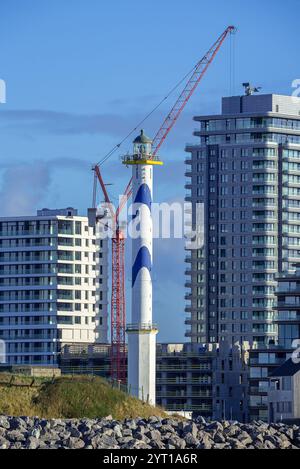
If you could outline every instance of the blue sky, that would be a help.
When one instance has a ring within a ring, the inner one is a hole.
[[[0,193],[1,215],[33,214],[37,208],[75,206],[84,214],[91,203],[92,193],[91,165],[101,159],[192,67],[228,25],[233,24],[239,29],[235,39],[235,93],[240,94],[242,81],[250,81],[263,87],[263,91],[290,94],[292,81],[300,76],[298,44],[299,40],[299,0],[269,1],[215,0],[211,2],[199,0],[155,0],[147,1],[125,0],[0,0],[0,77],[7,83],[7,103],[0,106]],[[156,202],[178,200],[184,198],[184,144],[193,139],[193,115],[218,112],[221,97],[229,94],[229,40],[209,70],[202,84],[187,107],[180,121],[161,149],[161,155],[167,164],[156,174],[155,197]],[[184,250],[180,241],[160,241],[155,244],[154,289],[155,305],[154,316],[160,327],[159,341],[181,341],[184,337]],[[112,197],[116,197],[129,178],[129,172],[119,163],[119,156],[131,148],[130,140],[102,169],[106,181],[114,184],[110,189]],[[150,120],[144,128],[152,136],[175,99],[175,94]]]

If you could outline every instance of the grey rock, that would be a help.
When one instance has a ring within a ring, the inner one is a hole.
[[[265,441],[264,445],[264,449],[270,450],[271,449],[276,449],[276,447],[271,441],[267,440],[268,441]]]
[[[147,437],[151,440],[157,441],[161,440],[161,433],[157,430],[151,430],[153,431],[148,431],[146,434]]]
[[[175,432],[176,431],[174,427],[173,426],[169,424],[165,425],[163,424],[160,429],[161,433],[164,434],[171,433],[171,434]]]
[[[205,434],[200,436],[200,441],[197,447],[197,449],[203,449],[208,450],[212,449],[214,443],[208,435]]]
[[[165,449],[169,449],[172,450],[176,449],[174,445],[170,444],[166,444],[165,447]]]
[[[4,416],[0,416],[0,427],[6,429],[10,429],[10,424],[8,418]]]
[[[160,440],[152,440],[151,442],[150,440],[149,446],[150,444],[151,448],[156,449],[165,449],[166,447],[164,443]]]
[[[15,442],[11,444],[9,449],[18,450],[23,448],[21,447],[23,447],[21,442]]]
[[[70,427],[69,432],[71,436],[71,437],[81,439],[82,437],[82,433],[76,428],[71,428]]]
[[[236,425],[230,425],[224,429],[224,433],[228,436],[230,437],[234,437],[240,432],[240,428]],[[222,431],[221,429],[220,431]]]
[[[187,445],[187,444],[186,440],[174,435],[169,439],[168,443],[175,447],[177,449],[185,449]],[[194,440],[198,442],[195,444],[199,444],[198,440]]]
[[[222,450],[226,448],[226,444],[224,443],[218,443],[220,444],[215,444],[213,448],[215,450]]]
[[[195,448],[199,445],[199,441],[198,439],[194,437],[192,433],[189,433],[185,435],[184,439],[187,445],[187,446],[191,447],[195,447]]]
[[[224,430],[223,425],[219,422],[214,422],[210,424],[206,427],[206,429],[207,431],[212,432],[223,432]]]
[[[184,427],[183,434],[191,434],[196,440],[198,433],[198,429],[197,425],[193,422]]]
[[[126,445],[133,440],[133,438],[129,436],[125,437],[123,437],[119,439],[118,440],[118,444],[121,445]]]
[[[8,441],[4,438],[0,437],[0,449],[9,449],[10,447],[10,442]]]
[[[126,444],[126,448],[131,449],[153,449],[148,444],[143,441],[139,440],[132,440],[127,446]]]
[[[39,439],[41,434],[41,430],[40,427],[35,427],[30,431],[30,435],[36,439]]]
[[[107,435],[98,435],[91,440],[91,445],[92,445],[94,449],[105,449],[103,448],[110,449],[115,449],[119,446],[115,438]]]
[[[204,417],[200,416],[196,419],[196,422],[202,424],[202,425],[206,425],[206,421]]]
[[[9,422],[11,431],[16,430],[21,430],[21,431],[25,429],[26,427],[26,423],[22,420],[24,419],[18,418],[11,418]]]
[[[69,441],[68,442],[68,447],[71,449],[81,449],[85,447],[85,443],[82,439],[74,437],[70,437]]]
[[[253,440],[247,432],[243,431],[238,435],[238,439],[243,445],[248,446],[246,445],[251,445],[253,442]]]
[[[149,444],[151,440],[143,433],[137,432],[135,435],[135,439],[141,441],[146,442],[144,443]]]
[[[257,449],[264,449],[264,443],[261,441],[257,439],[258,440],[255,440],[253,444],[254,444],[254,448]]]
[[[40,445],[40,443],[38,439],[32,436],[28,438],[26,442],[26,448],[34,450],[34,449],[38,449]]]
[[[9,441],[14,442],[24,442],[26,439],[25,435],[18,430],[12,430],[14,431],[9,431],[6,433],[6,437]]]
[[[214,442],[218,444],[222,444],[226,442],[226,438],[224,437],[223,433],[219,432],[217,432],[214,437]]]

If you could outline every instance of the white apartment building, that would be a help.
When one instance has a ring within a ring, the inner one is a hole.
[[[6,343],[6,364],[11,365],[30,365],[53,366],[57,365],[62,345],[74,343],[87,344],[107,342],[108,273],[107,264],[107,241],[96,238],[95,212],[90,209],[88,217],[78,217],[77,210],[70,208],[59,210],[44,209],[37,212],[37,216],[6,218],[0,218],[0,339]]]

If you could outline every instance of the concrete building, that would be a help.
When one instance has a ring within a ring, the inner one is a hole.
[[[272,375],[270,382],[269,399],[270,422],[278,422],[283,421],[291,423],[297,420],[299,423],[300,417],[300,360],[298,363],[294,363],[291,358],[280,367],[276,369]]]
[[[186,343],[184,344],[158,344],[157,351],[157,402],[168,411],[191,413],[195,416],[217,419],[232,419],[246,422],[248,418],[247,376],[248,372],[248,345],[230,347],[224,344],[212,344],[205,346],[201,344]]]
[[[110,379],[111,344],[106,343],[102,344],[69,344],[62,347],[61,353],[59,359],[59,364],[62,374],[88,374],[100,376],[106,379]]]
[[[199,344],[188,344],[158,344],[157,349],[157,386],[156,390],[157,396],[157,404],[163,406],[167,411],[182,412],[189,412],[206,417],[211,417],[213,410],[213,357],[217,354],[216,346],[211,346],[207,348]]]
[[[244,343],[241,345],[237,344],[231,347],[226,343],[222,342],[219,346],[216,356],[213,360],[213,418],[216,420],[236,420],[240,422],[248,422],[249,418],[248,386],[249,366],[249,343]]]
[[[197,228],[196,203],[203,203],[205,208],[204,223],[204,248],[191,250],[186,260],[189,265],[187,270],[189,291],[186,296],[188,318],[185,323],[190,326],[186,334],[193,343],[215,343],[227,341],[231,344],[249,342],[251,346],[264,347],[276,342],[277,334],[273,307],[275,298],[276,277],[279,273],[289,271],[291,264],[300,257],[300,99],[294,96],[264,95],[251,95],[223,98],[221,114],[194,117],[197,125],[194,135],[199,137],[199,143],[187,144],[186,151],[191,154],[187,159],[187,200],[193,204],[193,229]]]
[[[95,218],[80,217],[74,209],[53,210],[45,209],[37,212],[37,216],[9,218],[0,218],[0,339],[6,343],[7,365],[30,365],[53,366],[57,364],[62,345],[75,342],[84,344],[107,341],[107,258],[105,241],[96,238]]]
[[[286,361],[287,357],[287,352],[279,347],[273,345],[258,349],[252,349],[250,352],[249,375],[249,421],[268,421],[269,416],[268,401],[269,384],[270,376],[280,365]]]
[[[290,358],[294,354],[299,346],[300,332],[300,270],[298,266],[294,272],[283,274],[276,278],[277,286],[275,293],[276,301],[274,306],[275,322],[278,328],[278,338],[275,344],[250,350],[250,362],[249,393],[250,397],[249,408],[251,420],[268,420],[270,416],[269,411],[269,394],[270,376],[277,373],[276,370]],[[291,266],[295,269],[296,266]]]

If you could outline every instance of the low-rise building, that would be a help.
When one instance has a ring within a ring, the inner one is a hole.
[[[167,411],[189,412],[196,416],[217,419],[232,419],[246,422],[248,418],[248,384],[247,380],[248,368],[248,352],[249,344],[245,343],[242,347],[236,345],[232,347],[225,343],[207,345],[191,343],[183,344],[159,344],[157,350],[157,403],[163,406]]]
[[[249,362],[249,343],[245,342],[241,345],[237,344],[231,347],[229,344],[222,342],[219,346],[216,356],[213,360],[213,418],[217,420],[236,420],[240,422],[247,422],[249,418],[248,411],[248,384]]]
[[[249,404],[250,412],[250,420],[263,420],[267,421],[270,417],[269,412],[269,398],[268,398],[270,379],[276,369],[286,362],[294,352],[297,342],[300,338],[300,270],[298,264],[294,264],[295,272],[291,272],[280,275],[277,279],[277,287],[275,292],[276,298],[276,302],[274,308],[274,321],[278,329],[278,338],[276,343],[250,351],[250,361],[249,392],[250,400]]]
[[[207,347],[199,344],[184,343],[186,344],[158,344],[157,349],[157,403],[169,411],[180,412],[192,412],[197,415],[201,415],[205,417],[211,417],[213,410],[213,357],[216,356],[216,346],[211,345]]]
[[[269,401],[269,410],[270,414],[269,417],[271,422],[275,422],[286,421],[290,422],[300,419],[300,361],[294,362],[291,358],[280,367],[275,370],[270,378]]]
[[[249,369],[249,421],[268,421],[269,416],[268,401],[269,381],[269,377],[277,367],[286,361],[287,353],[279,347],[273,346],[271,346],[258,349],[254,349],[250,350]]]

